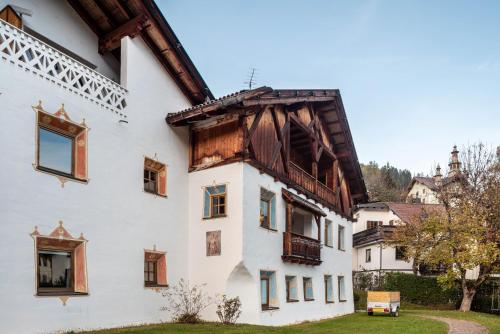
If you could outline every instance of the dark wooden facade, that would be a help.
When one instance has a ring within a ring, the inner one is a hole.
[[[175,126],[190,125],[190,171],[197,170],[237,161],[245,161],[317,202],[350,219],[353,205],[366,199],[366,191],[343,109],[339,92],[335,90],[273,90],[267,87],[238,93],[194,107],[167,117],[168,123]]]

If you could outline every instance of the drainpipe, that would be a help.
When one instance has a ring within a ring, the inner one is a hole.
[[[382,244],[380,241],[379,245],[380,251],[380,259],[379,264],[380,262],[379,271],[379,288],[381,285],[381,278],[382,262]]]

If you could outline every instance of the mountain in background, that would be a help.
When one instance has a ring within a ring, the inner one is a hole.
[[[374,161],[371,161],[367,164],[360,164],[364,179],[367,188],[370,201],[399,202],[405,200],[405,196],[406,190],[411,181],[412,177],[411,172],[406,169],[399,169],[387,163],[381,167]]]

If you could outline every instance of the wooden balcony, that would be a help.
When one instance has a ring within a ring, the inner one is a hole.
[[[385,240],[391,237],[396,227],[396,226],[385,225],[381,225],[374,228],[369,229],[353,234],[353,246],[355,247],[364,245]]]
[[[334,205],[336,204],[336,196],[334,191],[305,171],[294,163],[290,162],[289,165],[289,179],[296,184],[306,192],[306,195],[311,194],[321,200]]]
[[[321,246],[320,241],[315,239],[300,235],[289,232],[283,232],[283,253],[282,257],[283,261],[288,262],[311,265],[320,265],[322,261],[321,260],[320,252]]]

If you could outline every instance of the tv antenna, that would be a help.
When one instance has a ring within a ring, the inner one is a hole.
[[[256,83],[255,81],[256,73],[257,69],[255,68],[250,68],[247,81],[244,82],[245,86],[247,86],[250,91]]]

